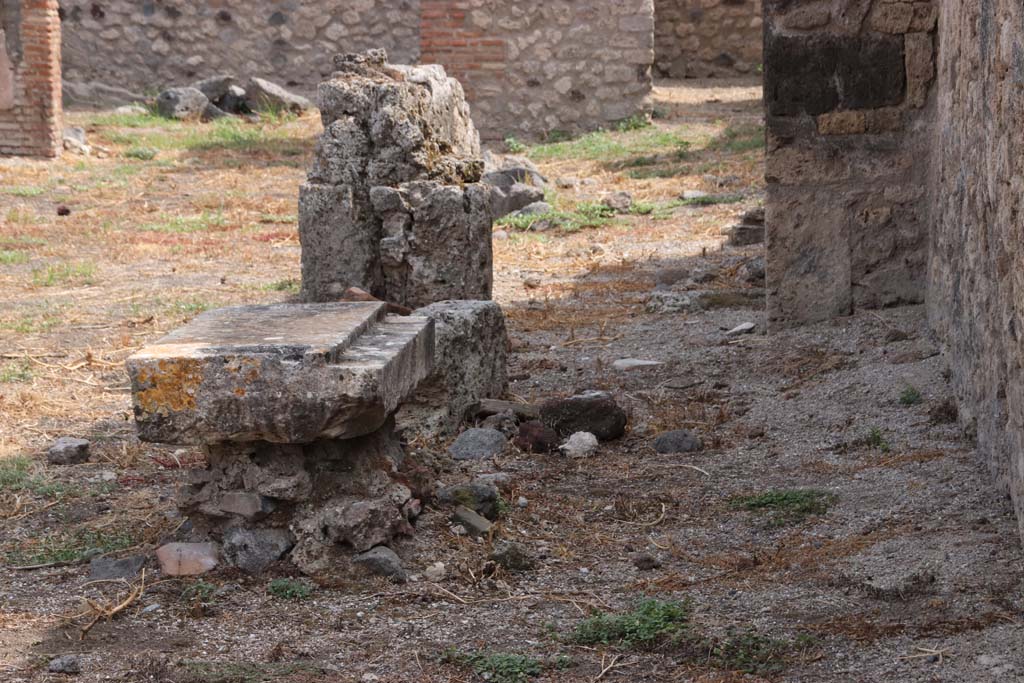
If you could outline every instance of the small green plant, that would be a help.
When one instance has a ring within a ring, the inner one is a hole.
[[[268,587],[268,592],[273,596],[279,599],[286,600],[299,601],[308,599],[312,594],[312,589],[306,584],[297,580],[286,578],[272,580]]]
[[[209,309],[211,304],[203,300],[193,299],[191,300],[179,300],[171,302],[168,307],[169,313],[176,316],[181,316],[192,317]]]
[[[213,602],[214,597],[217,587],[213,584],[202,580],[198,580],[185,588],[181,594],[182,600],[189,603],[194,603],[209,604]]]
[[[296,293],[300,290],[300,280],[293,278],[288,278],[269,283],[263,286],[263,290],[270,291]]]
[[[34,286],[41,287],[47,287],[62,284],[70,284],[89,285],[94,283],[95,265],[89,262],[80,262],[76,263],[62,263],[49,265],[44,268],[37,268],[32,271],[32,281]]]
[[[729,502],[732,508],[770,514],[770,526],[783,526],[801,522],[811,515],[825,514],[836,499],[834,495],[827,492],[814,489],[794,489],[790,490],[776,490],[750,496],[735,497]]]
[[[25,252],[14,250],[0,250],[0,265],[14,265],[27,262],[29,257]]]
[[[227,222],[220,211],[205,211],[200,214],[189,216],[170,216],[160,221],[140,225],[137,229],[143,231],[173,233],[187,233],[200,232],[223,226]]]
[[[444,653],[442,660],[474,671],[478,676],[492,683],[524,683],[530,679],[543,673],[544,667],[541,661],[525,655],[506,653],[463,653],[456,650],[450,650]]]
[[[708,663],[719,669],[740,672],[764,677],[776,675],[785,670],[791,656],[795,650],[806,650],[812,646],[813,640],[803,635],[794,641],[773,638],[760,634],[752,629],[730,630],[723,638],[707,639],[702,644],[702,654]]]
[[[140,146],[133,146],[124,152],[123,156],[127,158],[145,161],[153,160],[157,155],[158,151],[150,147]]]
[[[13,362],[0,366],[0,383],[11,383],[26,382],[32,380],[32,373],[30,365],[26,362],[23,361],[19,362]]]
[[[709,206],[723,204],[729,204],[742,201],[743,197],[739,195],[707,195],[705,196],[695,197],[688,199],[679,200],[679,206]]]
[[[652,125],[651,119],[646,114],[636,114],[618,122],[615,127],[620,132],[626,132],[644,129]]]
[[[7,563],[32,565],[55,563],[74,563],[96,554],[104,554],[126,549],[135,545],[138,540],[130,533],[125,531],[119,532],[79,529],[72,532],[64,531],[33,539],[24,543],[21,547],[7,554]]]
[[[679,640],[690,629],[690,608],[688,604],[671,601],[649,599],[641,602],[632,610],[620,614],[598,613],[587,618],[577,626],[572,635],[572,642],[583,645],[615,645],[627,648],[650,649],[668,642]]]
[[[525,152],[527,148],[526,145],[519,141],[516,137],[510,136],[504,140],[506,148],[509,153],[518,154]]]
[[[882,430],[875,426],[863,440],[864,445],[882,452],[886,453],[890,451],[890,445]]]
[[[913,406],[922,403],[923,399],[921,392],[914,387],[911,386],[904,389],[899,398],[900,404],[904,406]]]
[[[18,197],[27,198],[36,197],[41,195],[45,192],[45,188],[34,186],[13,186],[11,187],[3,188],[1,191],[6,194]]]

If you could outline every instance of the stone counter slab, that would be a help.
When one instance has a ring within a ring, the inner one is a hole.
[[[386,305],[375,301],[326,304],[278,304],[219,309],[204,314],[129,358],[126,365],[132,383],[134,412],[141,440],[177,444],[208,444],[233,441],[266,441],[276,443],[307,443],[323,438],[348,439],[375,431],[433,368],[434,324],[426,318],[387,316]]]

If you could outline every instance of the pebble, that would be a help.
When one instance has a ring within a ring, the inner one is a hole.
[[[140,614],[148,614],[156,611],[161,609],[162,605],[158,603],[153,604],[149,605],[142,610]]]
[[[695,434],[689,430],[676,430],[664,433],[655,438],[652,445],[655,451],[660,454],[672,454],[693,452],[702,450],[704,446],[700,438]]]
[[[394,551],[385,546],[378,546],[355,556],[352,560],[354,564],[361,567],[370,573],[375,575],[387,577],[399,583],[405,583],[408,577],[400,559]]]
[[[436,583],[442,581],[447,575],[447,571],[445,565],[440,561],[429,566],[424,572],[424,576],[428,581]]]
[[[537,563],[533,556],[520,544],[508,542],[496,544],[494,551],[490,554],[489,559],[493,561],[507,570],[512,571],[529,571],[536,568]]]
[[[470,536],[480,536],[488,534],[493,527],[493,524],[485,518],[466,506],[460,505],[455,509],[453,520],[462,526]]]
[[[599,446],[599,442],[596,436],[588,432],[578,432],[574,434],[563,444],[559,448],[562,454],[572,458],[579,458],[586,457],[594,453]]]
[[[198,575],[206,573],[212,570],[219,564],[219,546],[214,543],[170,543],[159,548],[156,553],[163,574],[167,576],[177,576]]]
[[[90,442],[86,440],[70,437],[61,437],[54,442],[48,450],[47,459],[50,464],[61,465],[71,465],[84,463],[88,461],[89,455]]]
[[[701,199],[709,196],[707,192],[702,191],[698,190],[685,190],[680,196],[681,199],[686,200],[690,200]]]
[[[756,330],[756,324],[751,322],[746,322],[737,326],[726,332],[726,336],[732,337],[735,336],[739,336],[752,333]]]
[[[519,496],[516,502],[517,507],[524,509],[528,507],[529,503],[528,499],[522,496]]]
[[[478,460],[502,454],[508,448],[507,438],[499,431],[492,429],[471,428],[462,433],[451,445],[448,450],[449,454],[456,460]]]
[[[505,241],[509,239],[509,233],[504,230],[497,230],[492,235],[492,239],[498,241]]]
[[[615,370],[622,371],[629,371],[634,369],[659,366],[663,363],[656,361],[645,360],[639,359],[627,358],[625,359],[619,359],[613,362],[612,365]]]
[[[70,675],[75,675],[80,673],[81,669],[79,659],[77,655],[65,655],[54,658],[48,663],[48,671],[51,673],[56,673]]]

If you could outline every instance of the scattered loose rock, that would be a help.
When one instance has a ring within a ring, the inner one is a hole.
[[[624,434],[627,421],[626,413],[615,401],[611,394],[601,391],[589,391],[584,393],[566,398],[550,400],[541,405],[540,410],[543,422],[563,437],[579,432],[589,432],[602,441],[617,439]]]
[[[50,660],[47,670],[51,673],[70,675],[75,675],[81,672],[80,662],[77,655],[63,655]]]
[[[731,337],[744,335],[753,333],[756,329],[756,324],[751,322],[745,322],[733,328],[726,332],[726,336]]]
[[[577,432],[558,448],[564,455],[574,458],[579,458],[588,456],[595,452],[599,446],[599,442],[596,436],[588,432]]]
[[[556,431],[536,419],[522,423],[519,427],[518,433],[513,442],[516,447],[523,451],[531,453],[550,453],[558,448],[559,436]]]
[[[475,412],[477,418],[486,417],[508,411],[513,412],[519,420],[523,421],[536,420],[540,419],[540,413],[537,407],[531,404],[513,402],[495,399],[481,399],[477,405]]]
[[[553,208],[551,204],[543,201],[538,201],[524,207],[517,211],[513,215],[520,216],[545,215],[553,212]]]
[[[121,559],[101,558],[95,558],[90,563],[90,580],[106,580],[131,579],[138,575],[146,562],[146,556],[137,555]]]
[[[237,527],[227,531],[224,535],[223,553],[228,564],[237,567],[250,574],[256,574],[263,571],[274,562],[280,560],[294,545],[294,539],[289,531],[284,529],[249,529]]]
[[[702,441],[699,437],[689,430],[684,429],[667,432],[660,435],[654,440],[653,445],[654,450],[660,454],[672,454],[694,452],[702,450],[704,446]]]
[[[194,120],[200,118],[210,102],[204,93],[196,88],[188,87],[178,87],[168,89],[160,93],[156,100],[157,111],[161,116],[178,120]]]
[[[499,455],[505,452],[508,446],[508,441],[503,433],[494,429],[472,428],[462,433],[451,445],[448,450],[449,454],[456,460],[479,460]]]
[[[424,578],[428,581],[436,583],[445,579],[447,575],[447,570],[445,564],[438,562],[429,566],[424,572]]]
[[[276,84],[260,78],[252,77],[245,88],[246,96],[250,107],[254,110],[278,110],[289,111],[293,113],[301,113],[314,108],[313,103],[306,98],[295,94]]]
[[[155,552],[163,574],[169,576],[180,576],[199,575],[212,571],[219,563],[219,546],[214,543],[171,543],[163,546]]]
[[[636,568],[642,571],[648,571],[662,567],[661,561],[655,556],[649,553],[636,553],[631,558],[633,563]]]
[[[453,517],[453,521],[464,528],[469,535],[474,536],[482,536],[488,534],[493,527],[492,523],[474,511],[465,506],[458,506],[455,511]]]
[[[622,371],[627,371],[642,368],[653,367],[662,365],[662,362],[628,358],[615,360],[612,365],[615,370]]]
[[[604,205],[618,213],[628,213],[633,205],[633,197],[629,192],[623,191],[618,191],[607,196],[601,201]]]
[[[89,458],[90,441],[71,437],[61,437],[56,440],[48,450],[47,459],[50,464],[61,465],[72,465],[86,463]]]
[[[496,545],[494,550],[488,558],[509,571],[529,571],[535,569],[537,565],[537,561],[524,547],[519,544],[510,542],[501,542]]]
[[[477,481],[446,487],[438,491],[438,501],[444,505],[461,505],[469,508],[491,520],[497,519],[498,513],[498,505],[499,495],[498,490],[494,485]]]
[[[357,566],[361,567],[372,574],[389,578],[398,583],[403,583],[407,581],[408,577],[401,560],[394,551],[385,546],[379,546],[355,556],[352,561]]]

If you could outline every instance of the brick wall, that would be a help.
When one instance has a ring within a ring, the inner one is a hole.
[[[659,76],[674,78],[698,78],[755,73],[762,60],[762,0],[655,0],[656,72]]]
[[[4,38],[0,43],[0,155],[16,155],[50,157],[57,156],[61,149],[61,102],[60,25],[56,0],[0,0],[0,25]]]

